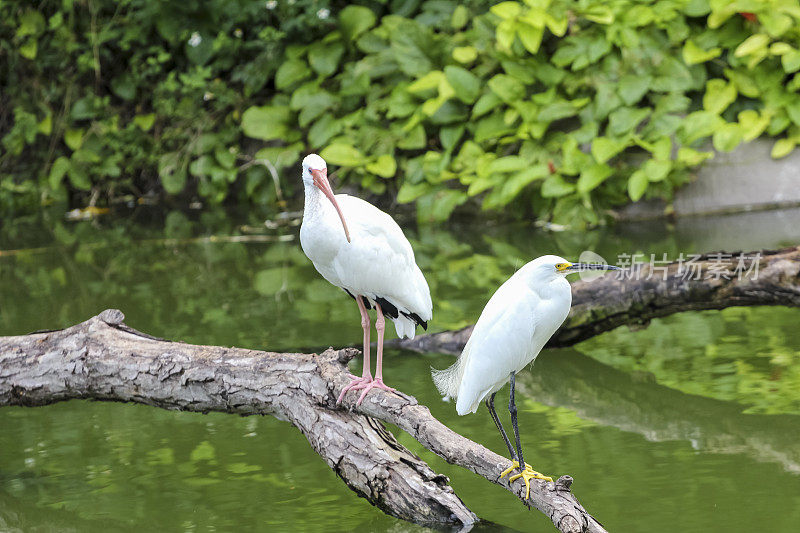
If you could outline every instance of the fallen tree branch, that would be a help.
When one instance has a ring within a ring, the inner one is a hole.
[[[735,306],[778,305],[800,307],[800,246],[774,251],[749,252],[743,256],[759,258],[750,275],[738,277],[735,273],[741,253],[736,252],[725,257],[715,253],[694,258],[691,265],[685,261],[653,268],[646,263],[634,276],[628,269],[628,280],[609,274],[591,281],[579,281],[572,284],[573,303],[568,319],[548,342],[547,347],[560,347],[569,346],[622,325],[645,326],[653,319],[684,311],[719,309]],[[393,342],[403,348],[421,352],[460,353],[472,332],[472,325],[456,331],[446,331]],[[716,274],[726,272],[729,279]],[[701,279],[693,279],[698,272]]]
[[[223,347],[193,345],[156,339],[125,326],[120,311],[106,310],[97,317],[63,330],[0,338],[0,405],[42,405],[70,399],[87,399],[135,402],[168,409],[204,412],[217,411],[244,415],[269,414],[292,423],[305,435],[314,449],[350,488],[388,514],[424,525],[470,526],[478,520],[451,489],[445,476],[439,475],[402,445],[374,418],[393,423],[447,461],[470,470],[503,487],[546,514],[561,532],[604,532],[603,526],[587,513],[569,490],[572,479],[564,475],[554,483],[532,480],[530,499],[525,500],[523,484],[497,478],[510,461],[450,430],[414,399],[374,390],[360,407],[345,402],[350,411],[334,405],[338,392],[348,381],[346,366],[357,350],[328,350],[320,354],[275,353]]]

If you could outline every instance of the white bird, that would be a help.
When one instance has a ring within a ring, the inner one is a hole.
[[[427,330],[427,322],[432,318],[432,303],[428,284],[416,263],[413,250],[398,224],[387,214],[364,200],[344,194],[334,195],[327,177],[327,164],[319,155],[310,154],[302,161],[302,176],[305,192],[305,204],[300,236],[302,249],[319,273],[332,284],[343,289],[356,300],[362,319],[364,364],[361,378],[352,376],[352,380],[340,393],[336,403],[340,403],[348,390],[363,389],[356,405],[360,405],[370,389],[378,388],[393,392],[397,392],[383,383],[382,367],[385,315],[393,321],[398,337],[414,338],[417,324]],[[376,374],[374,380],[370,372],[370,322],[367,309],[376,308],[377,319],[375,325],[378,337]]]
[[[533,361],[550,338],[567,318],[571,305],[571,289],[565,275],[586,270],[617,270],[617,267],[600,264],[571,263],[562,257],[546,255],[529,262],[503,283],[490,299],[481,314],[466,345],[455,364],[444,370],[431,369],[434,381],[442,396],[456,399],[456,411],[460,416],[476,412],[481,402],[485,403],[511,454],[512,466],[501,473],[501,477],[520,467],[520,473],[511,477],[511,481],[522,477],[527,489],[526,500],[529,495],[531,479],[553,480],[537,472],[524,462],[520,441],[514,395],[515,375]],[[510,381],[509,409],[516,442],[515,450],[501,424],[494,408],[495,393]]]

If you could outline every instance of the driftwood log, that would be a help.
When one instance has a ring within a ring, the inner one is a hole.
[[[305,435],[314,449],[352,490],[392,516],[426,525],[468,528],[478,520],[453,491],[444,475],[439,475],[395,439],[378,420],[394,424],[447,461],[463,467],[503,487],[547,515],[561,532],[601,532],[606,531],[579,503],[569,489],[573,479],[564,475],[555,482],[532,480],[529,500],[525,500],[524,484],[497,478],[499,473],[510,465],[509,460],[454,432],[432,416],[427,408],[411,398],[374,390],[360,407],[354,407],[352,397],[341,408],[334,405],[339,391],[349,381],[346,365],[358,350],[327,350],[321,354],[275,353],[224,347],[192,345],[155,338],[125,326],[121,311],[110,310],[68,329],[0,338],[0,405],[42,405],[70,399],[87,399],[141,403],[167,409],[204,412],[218,411],[243,415],[269,414],[292,423]]]
[[[653,319],[684,311],[720,309],[736,306],[773,305],[800,307],[800,246],[774,251],[735,252],[731,253],[719,252],[692,257],[690,261],[678,261],[668,264],[651,265],[647,263],[622,271],[620,275],[607,274],[593,281],[579,281],[572,284],[573,303],[568,319],[548,342],[547,347],[562,347],[569,346],[622,325],[645,326]],[[460,353],[472,332],[472,325],[456,331],[446,331],[393,342],[403,348],[421,352]],[[745,257],[743,265],[738,262]]]

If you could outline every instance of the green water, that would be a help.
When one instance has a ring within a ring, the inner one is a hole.
[[[528,461],[545,473],[573,475],[576,496],[610,531],[795,531],[800,517],[800,313],[797,309],[753,308],[675,315],[635,332],[622,328],[568,349],[546,351],[520,379],[520,427]],[[218,531],[251,530],[336,531],[419,531],[418,527],[390,518],[355,496],[313,452],[297,430],[272,418],[169,412],[138,405],[69,402],[41,408],[0,408],[0,530],[105,531]],[[219,214],[187,215],[175,212],[127,215],[71,224],[52,214],[15,221],[0,230],[0,333],[6,335],[71,325],[111,306],[124,310],[128,325],[155,335],[192,342],[283,350],[359,343],[358,309],[347,296],[320,279],[299,249],[296,225],[263,231],[277,242],[219,242],[206,237],[242,234],[242,224],[258,225],[256,215],[234,219]],[[633,224],[589,232],[545,232],[526,226],[478,222],[435,228],[406,226],[434,298],[433,330],[459,327],[475,320],[492,290],[525,261],[547,252],[574,258],[586,248],[612,259],[621,253],[688,253],[751,243],[721,231],[684,231],[661,223]],[[440,354],[421,355],[388,350],[385,365],[386,381],[417,397],[451,428],[503,454],[505,449],[486,411],[457,418],[452,405],[439,401],[429,378],[429,366],[445,367],[453,358]],[[466,471],[445,463],[397,430],[398,439],[447,476],[469,507],[496,529],[553,531],[546,517],[527,510],[509,493]],[[798,235],[776,236],[759,244],[769,248],[799,242]]]

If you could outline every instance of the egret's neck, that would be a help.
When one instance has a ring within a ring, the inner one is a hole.
[[[550,299],[556,297],[561,297],[565,292],[571,295],[571,290],[568,282],[564,276],[559,274],[545,274],[533,264],[527,263],[520,271],[530,289],[536,293],[543,299]]]
[[[571,290],[568,282],[564,276],[560,275],[556,275],[545,283],[540,283],[536,284],[536,291],[542,299],[550,299],[566,293],[571,295]]]

